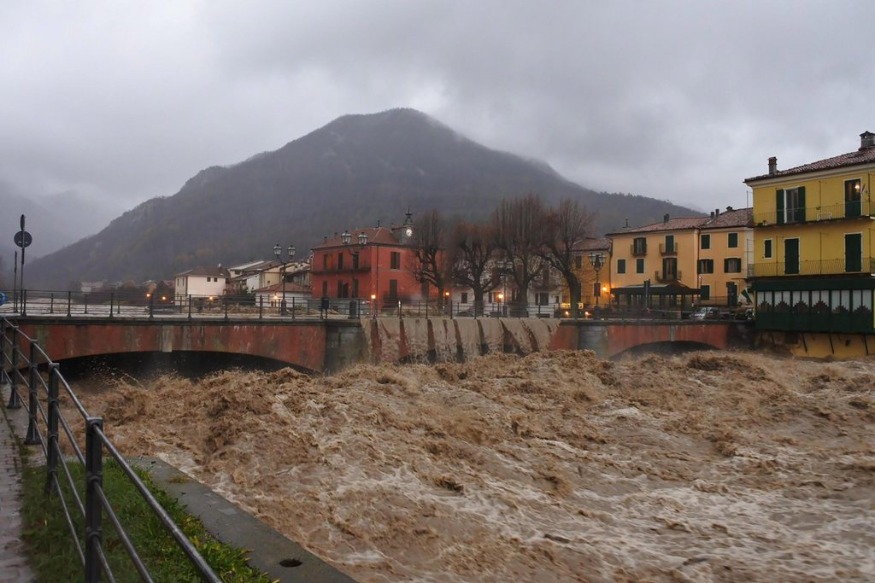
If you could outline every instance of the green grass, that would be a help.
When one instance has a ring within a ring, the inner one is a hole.
[[[64,517],[57,494],[44,495],[46,471],[44,467],[25,468],[22,480],[22,513],[25,541],[30,562],[40,582],[83,581],[83,568]],[[116,463],[111,462],[104,466],[104,490],[120,520],[155,581],[171,583],[197,582],[202,581],[182,551]],[[138,469],[138,473],[162,506],[193,543],[204,558],[224,582],[270,583],[270,578],[249,566],[246,560],[246,551],[224,545],[209,534],[197,519],[188,515],[177,501],[156,487],[146,473]],[[117,582],[136,582],[141,580],[107,516],[103,516],[103,545]],[[70,468],[84,502],[83,480],[84,470],[78,463],[71,463]],[[84,521],[76,509],[71,510],[83,548]],[[73,507],[71,492],[65,487],[64,492],[68,506]],[[59,470],[59,479],[66,487],[66,480]]]

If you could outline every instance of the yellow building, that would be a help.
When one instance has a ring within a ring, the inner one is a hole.
[[[597,305],[606,306],[610,304],[612,284],[611,273],[611,239],[604,237],[597,238],[588,237],[574,246],[574,270],[581,284],[581,308],[588,311]],[[562,310],[567,310],[570,306],[570,294],[567,283],[563,282],[561,301]]]
[[[700,304],[707,305],[733,307],[746,304],[747,300],[743,293],[746,289],[749,266],[752,261],[754,247],[753,216],[752,209],[734,209],[729,207],[723,212],[715,211],[710,218],[699,227],[697,254],[697,286],[700,292]]]
[[[875,169],[875,133],[863,132],[859,150],[785,170],[778,170],[776,158],[769,158],[768,173],[744,180],[753,190],[755,232],[752,283],[757,305],[757,328],[763,330],[840,333],[872,333],[875,329],[873,319],[873,291],[875,287],[875,231],[871,203],[871,179]],[[859,338],[867,354],[870,350],[867,338]]]
[[[691,217],[671,218],[667,214],[661,222],[611,233],[613,254],[611,263],[614,303],[617,309],[653,308],[658,309],[692,309],[697,302],[706,305],[735,307],[744,289],[753,244],[752,209],[733,209],[728,206],[725,212],[715,210],[710,217]]]

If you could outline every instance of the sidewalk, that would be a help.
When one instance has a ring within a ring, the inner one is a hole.
[[[7,410],[9,395],[9,386],[0,386],[0,446],[0,583],[32,583],[37,581],[26,560],[21,535],[20,497],[22,464],[19,456],[18,443],[15,434],[23,435],[26,428],[26,412],[24,408],[16,410]],[[16,426],[16,431],[12,430],[12,425]]]

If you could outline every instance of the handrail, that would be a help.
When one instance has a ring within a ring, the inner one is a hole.
[[[91,416],[61,373],[60,368],[39,345],[5,317],[0,318],[0,381],[10,386],[9,409],[22,408],[22,397],[18,391],[19,384],[26,387],[28,420],[26,444],[40,446],[46,458],[46,495],[53,491],[58,497],[73,541],[83,566],[85,583],[98,583],[105,576],[114,581],[114,576],[105,556],[102,537],[102,519],[105,514],[114,527],[132,563],[143,581],[152,581],[151,575],[125,530],[103,488],[103,462],[105,451],[114,459],[124,474],[173,538],[203,580],[212,583],[220,583],[221,580],[153,495],[103,431],[103,418]],[[73,403],[74,409],[84,419],[86,428],[84,454],[79,447],[74,433],[60,409],[60,395],[62,388],[66,398]],[[68,462],[78,462],[85,467],[85,501],[80,498]],[[63,456],[59,442],[59,426],[76,455],[70,461]],[[72,495],[72,500],[67,500],[59,478],[59,467]],[[47,370],[47,381],[38,371],[41,366]],[[77,529],[77,522],[85,525]],[[84,549],[79,539],[85,540]]]

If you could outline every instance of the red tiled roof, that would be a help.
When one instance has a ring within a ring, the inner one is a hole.
[[[382,226],[359,229],[350,232],[351,238],[351,244],[358,244],[358,235],[363,232],[367,235],[368,244],[373,244],[392,245],[397,246],[402,244],[393,232],[392,228]],[[340,233],[328,238],[320,244],[314,247],[314,249],[344,247]]]
[[[871,163],[875,162],[875,147],[860,148],[856,151],[825,159],[785,170],[778,171],[773,174],[767,174],[745,179],[744,182],[749,183],[776,177],[782,177],[812,172]]]
[[[226,268],[220,266],[216,267],[208,267],[201,266],[176,274],[176,277],[187,276],[219,277],[228,278],[230,274]]]
[[[699,228],[704,229],[711,229],[741,227],[753,227],[753,215],[752,208],[747,208],[743,209],[727,210],[722,212],[717,216],[713,218],[709,218],[707,222]]]
[[[611,239],[606,237],[601,237],[597,238],[593,237],[587,237],[586,239],[574,245],[574,250],[586,252],[589,251],[608,251],[611,247]]]
[[[700,227],[710,220],[709,217],[682,217],[678,218],[670,218],[666,221],[663,221],[640,227],[632,227],[607,234],[609,235],[620,235],[630,233],[637,233],[667,231],[692,230]]]

